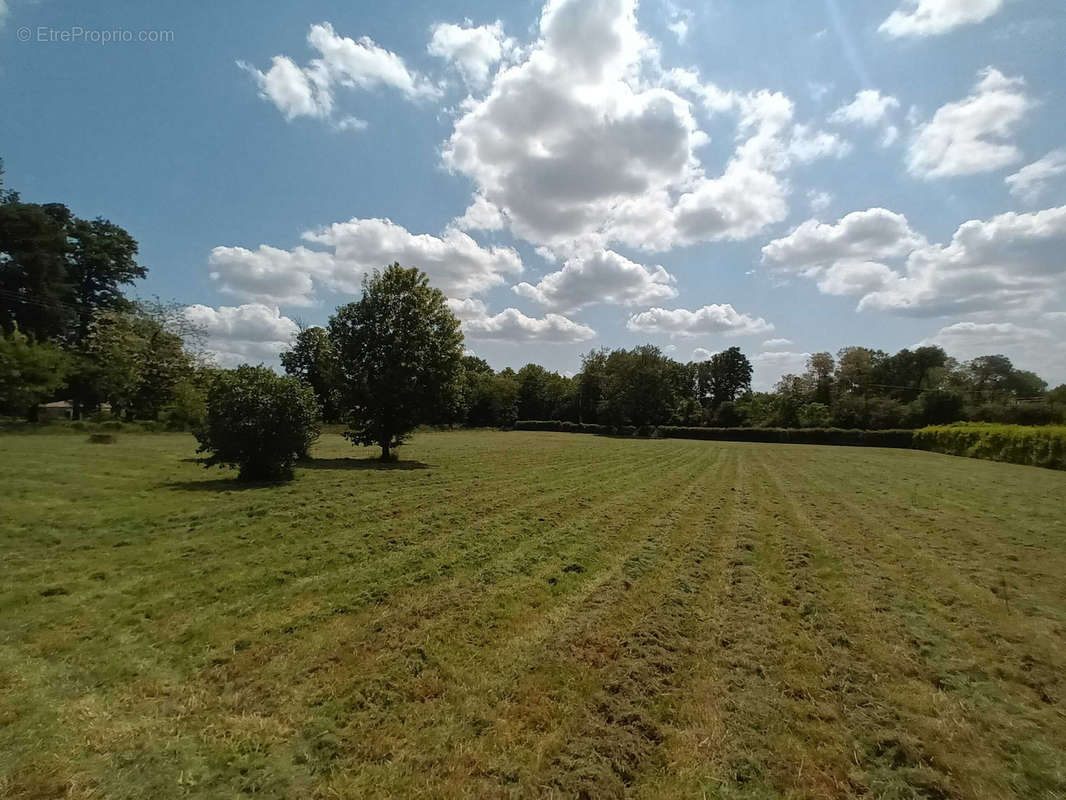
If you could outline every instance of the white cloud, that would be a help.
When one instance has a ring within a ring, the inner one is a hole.
[[[397,90],[412,100],[439,96],[440,90],[423,77],[409,70],[401,57],[381,47],[368,37],[362,37],[357,41],[337,34],[330,23],[311,25],[307,38],[308,45],[319,54],[306,67],[300,67],[289,57],[282,55],[273,57],[270,69],[264,72],[242,61],[237,62],[238,66],[251,74],[259,86],[261,96],[273,103],[288,120],[303,116],[322,119],[330,119],[335,104],[334,95],[337,87],[367,90],[386,87]],[[336,123],[337,127],[347,130],[364,128],[367,124],[355,117],[347,116]]]
[[[911,174],[925,179],[973,174],[998,169],[1016,162],[1022,155],[1010,139],[1035,104],[1024,92],[1024,79],[1006,77],[996,69],[989,67],[981,71],[973,93],[962,100],[946,104],[936,111],[931,121],[919,127],[908,149],[907,168]]]
[[[499,209],[481,195],[477,194],[462,216],[454,220],[454,225],[463,230],[498,230],[504,227],[505,222]]]
[[[1018,171],[1006,177],[1005,181],[1012,195],[1028,203],[1035,203],[1046,190],[1049,184],[1056,178],[1066,174],[1066,149],[1058,149],[1050,152],[1041,159],[1025,166]]]
[[[903,215],[881,208],[872,208],[865,211],[848,213],[837,224],[826,224],[813,219],[805,221],[786,236],[772,241],[762,248],[764,262],[788,266],[795,272],[810,267],[824,266],[843,260],[875,260],[905,256],[925,243],[925,238],[913,231]]]
[[[680,7],[668,0],[665,5],[667,13],[667,19],[666,26],[675,36],[679,44],[685,44],[694,15],[692,11]]]
[[[292,319],[281,315],[277,307],[255,303],[235,307],[223,306],[216,308],[197,304],[184,308],[184,315],[190,322],[204,331],[206,335],[206,346],[221,366],[232,367],[244,363],[259,363],[276,364],[280,353],[289,348],[292,340],[300,329]]]
[[[826,209],[832,203],[834,198],[831,192],[824,191],[812,190],[807,191],[807,199],[810,210],[814,213],[818,213]]]
[[[654,308],[632,315],[627,323],[627,329],[636,332],[666,334],[673,336],[697,336],[709,334],[723,334],[728,336],[755,335],[773,331],[773,326],[764,319],[737,312],[731,304],[711,304],[695,310]]]
[[[261,96],[274,104],[289,121],[300,116],[320,118],[328,117],[332,110],[333,100],[326,75],[321,70],[301,68],[286,56],[274,56],[269,70],[265,73],[242,61],[237,62],[238,66],[252,75],[259,86]]]
[[[784,374],[801,374],[806,368],[806,364],[811,354],[805,352],[783,351],[763,351],[752,357],[753,373],[752,386],[757,390],[770,390]]]
[[[634,262],[610,250],[601,250],[590,255],[567,260],[562,269],[545,276],[535,285],[523,282],[513,287],[515,293],[533,300],[543,306],[558,311],[573,311],[598,302],[627,306],[646,305],[671,299],[677,296],[676,281],[661,265],[650,268]]]
[[[482,247],[466,233],[450,227],[440,236],[412,233],[388,219],[355,219],[303,233],[304,241],[329,249],[313,250],[303,246],[285,251],[262,244],[254,251],[239,247],[216,247],[211,254],[212,275],[222,291],[241,298],[288,305],[309,305],[312,301],[316,284],[338,291],[357,293],[364,274],[397,261],[404,267],[418,267],[428,274],[431,284],[448,295],[466,297],[505,283],[505,277],[522,273],[522,262],[514,249],[503,247]]]
[[[959,322],[940,329],[937,333],[921,342],[922,345],[939,345],[949,353],[960,358],[967,358],[999,352],[1006,348],[1031,344],[1035,339],[1043,346],[1052,338],[1051,333],[1046,330],[1020,326],[1013,323],[993,323]]]
[[[242,299],[262,303],[304,306],[310,305],[313,299],[315,280],[326,280],[333,270],[334,262],[331,254],[302,247],[287,251],[261,244],[255,251],[240,247],[215,247],[209,256],[210,274],[221,292]]]
[[[538,342],[545,343],[574,343],[587,341],[596,337],[596,332],[589,326],[575,322],[562,315],[549,313],[542,318],[531,318],[514,308],[508,308],[495,315],[484,314],[465,318],[462,323],[465,336],[473,340],[485,341],[489,340],[514,343]]]
[[[902,5],[883,21],[879,28],[881,32],[893,37],[914,36],[924,37],[943,34],[959,26],[981,22],[989,18],[1002,8],[1003,0],[903,0]]]
[[[1032,311],[1049,302],[1061,292],[1066,274],[1066,261],[1062,257],[1066,242],[1066,206],[1025,214],[1005,213],[986,221],[972,220],[961,224],[947,246],[933,245],[916,250],[907,259],[905,271],[894,275],[882,288],[863,297],[858,307],[912,314],[939,314],[978,311]]]
[[[860,296],[858,309],[873,309],[913,315],[941,315],[951,313],[1006,312],[1033,313],[1062,298],[1066,265],[1061,253],[1066,249],[1066,206],[1025,214],[1005,213],[985,221],[971,220],[960,225],[948,245],[931,244],[911,228],[904,216],[882,209],[854,212],[831,226],[810,219],[782,238],[763,247],[763,262],[816,280],[823,293]]]
[[[943,347],[946,352],[960,359],[971,359],[981,355],[1006,354],[1018,368],[1032,370],[1053,385],[1066,381],[1066,330],[1056,331],[1004,322],[993,323],[959,322],[940,329],[937,333],[921,341],[918,345],[937,345]]]
[[[692,357],[692,361],[699,362],[709,360],[714,355],[714,351],[702,347],[698,347],[693,350]]]
[[[481,88],[486,84],[494,68],[513,47],[513,43],[504,34],[501,21],[496,21],[493,25],[473,26],[468,19],[466,27],[449,23],[441,23],[433,26],[431,40],[427,48],[428,53],[454,64],[467,84],[474,88]]]
[[[461,320],[470,320],[482,318],[487,316],[487,308],[484,302],[475,298],[456,299],[458,298],[447,298],[447,304],[454,315]]]
[[[762,344],[762,347],[771,350],[779,350],[784,347],[790,346],[794,344],[792,340],[785,338],[773,338],[765,340]]]
[[[516,235],[563,258],[616,243],[656,252],[695,242],[749,238],[787,216],[789,186],[782,173],[799,161],[843,155],[848,145],[833,134],[794,123],[792,102],[782,94],[764,91],[739,94],[701,83],[697,70],[660,70],[657,45],[637,28],[634,0],[550,0],[542,12],[539,37],[516,63],[498,71],[484,97],[464,102],[442,154],[446,167],[475,181],[478,204],[488,204]],[[718,176],[701,162],[696,152],[709,140],[692,115],[696,102],[715,113],[728,111],[738,118],[735,150]],[[473,211],[461,224],[473,227],[480,214]]]
[[[888,95],[882,95],[880,90],[860,90],[852,102],[842,106],[832,113],[828,119],[832,122],[857,125],[865,127],[874,127],[882,121],[890,109],[899,108],[900,103],[895,97]]]

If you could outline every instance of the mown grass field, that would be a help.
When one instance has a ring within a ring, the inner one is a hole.
[[[912,451],[667,440],[627,440],[557,433],[420,433],[394,468],[380,468],[337,436],[326,436],[291,485],[241,489],[227,473],[198,467],[189,435],[121,435],[114,445],[90,445],[79,435],[0,436],[0,798],[135,798],[598,797],[683,798],[1066,798],[1066,473]]]

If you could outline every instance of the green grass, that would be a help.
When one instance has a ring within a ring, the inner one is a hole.
[[[190,435],[117,435],[115,444],[89,444],[83,436],[0,436],[0,798],[126,798],[605,797],[676,798],[1066,798],[1066,473],[915,451],[670,440],[632,440],[562,434],[473,432],[418,435],[393,468],[381,468],[335,435],[325,437],[291,485],[240,488],[227,473],[199,468]]]

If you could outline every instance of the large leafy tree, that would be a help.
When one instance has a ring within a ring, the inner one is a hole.
[[[341,377],[336,350],[327,330],[317,325],[300,330],[293,343],[291,349],[281,354],[280,359],[287,374],[301,379],[311,386],[318,400],[324,422],[336,422],[341,420]]]
[[[706,382],[712,406],[716,408],[723,402],[733,402],[740,394],[750,391],[753,369],[751,363],[738,347],[734,346],[713,355],[707,363]]]
[[[66,230],[72,219],[69,209],[60,204],[43,205],[6,202],[0,205],[0,326],[7,333],[17,327],[25,334],[39,341],[64,338],[69,330],[75,308],[71,281],[67,269],[68,238]]]
[[[69,359],[65,353],[51,343],[35,341],[16,328],[8,334],[0,334],[0,412],[20,415],[25,414],[31,420],[36,420],[38,405],[47,400],[63,385],[69,366]]]
[[[58,339],[76,347],[84,342],[94,315],[100,310],[124,310],[129,306],[121,288],[148,274],[136,260],[138,244],[124,229],[104,219],[85,220],[74,217],[64,204],[0,203],[0,323],[7,331],[15,326],[38,339]]]
[[[345,435],[357,444],[381,446],[383,460],[392,458],[392,452],[417,425],[446,417],[459,396],[463,339],[459,323],[446,304],[444,294],[429,286],[427,276],[416,268],[404,269],[397,263],[364,278],[362,299],[339,308],[329,323],[329,333],[336,346],[349,414],[349,429]]]
[[[156,419],[161,411],[175,400],[176,387],[193,376],[196,365],[194,357],[186,352],[184,339],[170,319],[167,307],[161,304],[137,303],[127,311],[99,311],[90,324],[80,361],[79,377],[99,395],[93,399],[108,400],[115,415],[124,414],[129,418]]]

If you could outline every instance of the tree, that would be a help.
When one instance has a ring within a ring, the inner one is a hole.
[[[172,329],[170,308],[163,304],[139,303],[131,306],[129,311],[98,310],[90,324],[83,347],[79,350],[75,375],[83,401],[93,405],[103,399],[109,402],[115,415],[125,414],[128,418],[156,419],[163,408],[173,402],[175,387],[191,376],[195,367],[194,358],[184,350],[184,338]]]
[[[392,452],[416,426],[446,415],[458,398],[463,339],[459,323],[446,304],[445,295],[429,286],[427,276],[416,268],[404,269],[398,263],[363,279],[363,298],[338,308],[328,327],[336,348],[345,389],[346,405],[350,410],[349,429],[345,435],[356,444],[381,446],[382,459],[390,459]]]
[[[239,480],[291,480],[296,459],[306,455],[319,433],[319,415],[317,401],[311,387],[296,378],[280,376],[267,367],[243,365],[234,370],[222,370],[215,375],[207,392],[207,412],[204,426],[194,433],[200,445],[198,451],[210,454],[204,461],[205,466],[224,465],[239,468]]]
[[[94,315],[100,310],[126,310],[129,306],[120,287],[145,276],[148,270],[136,262],[137,242],[124,229],[104,219],[85,220],[74,217],[65,205],[55,203],[43,205],[7,202],[0,205],[0,286],[0,322],[7,331],[15,324],[38,339],[61,339],[72,345],[79,345],[86,339]]]
[[[47,400],[63,385],[70,365],[68,356],[54,345],[46,342],[37,342],[16,328],[10,334],[0,334],[0,409],[9,414],[25,415],[32,421],[36,421],[38,404]]]
[[[753,370],[751,363],[738,347],[734,346],[713,355],[708,362],[706,383],[712,407],[716,407],[724,402],[733,402],[740,394],[750,391],[750,387]]]
[[[71,219],[70,210],[59,204],[42,205],[6,202],[0,205],[0,328],[7,333],[17,327],[25,334],[39,341],[62,338],[68,330],[72,314],[72,295],[66,260],[68,243],[66,229]]]
[[[107,220],[100,218],[91,221],[75,218],[68,223],[67,230],[69,245],[67,257],[67,280],[71,287],[71,301],[77,310],[74,330],[71,335],[74,342],[79,343],[85,339],[94,314],[102,310],[126,310],[132,305],[123,295],[120,286],[130,284],[147,275],[147,269],[136,262],[138,244],[128,232]]]
[[[17,192],[4,189],[4,173],[3,160],[0,158],[0,204],[11,203],[17,203],[19,200],[19,196]]]
[[[814,388],[814,402],[828,406],[832,402],[833,388],[833,374],[835,363],[831,354],[827,352],[822,352],[809,355],[807,363],[807,374]]]
[[[336,350],[327,330],[321,327],[314,326],[305,328],[298,333],[290,350],[281,354],[280,359],[287,374],[305,381],[313,390],[318,400],[324,422],[337,422],[341,420],[341,375]]]

